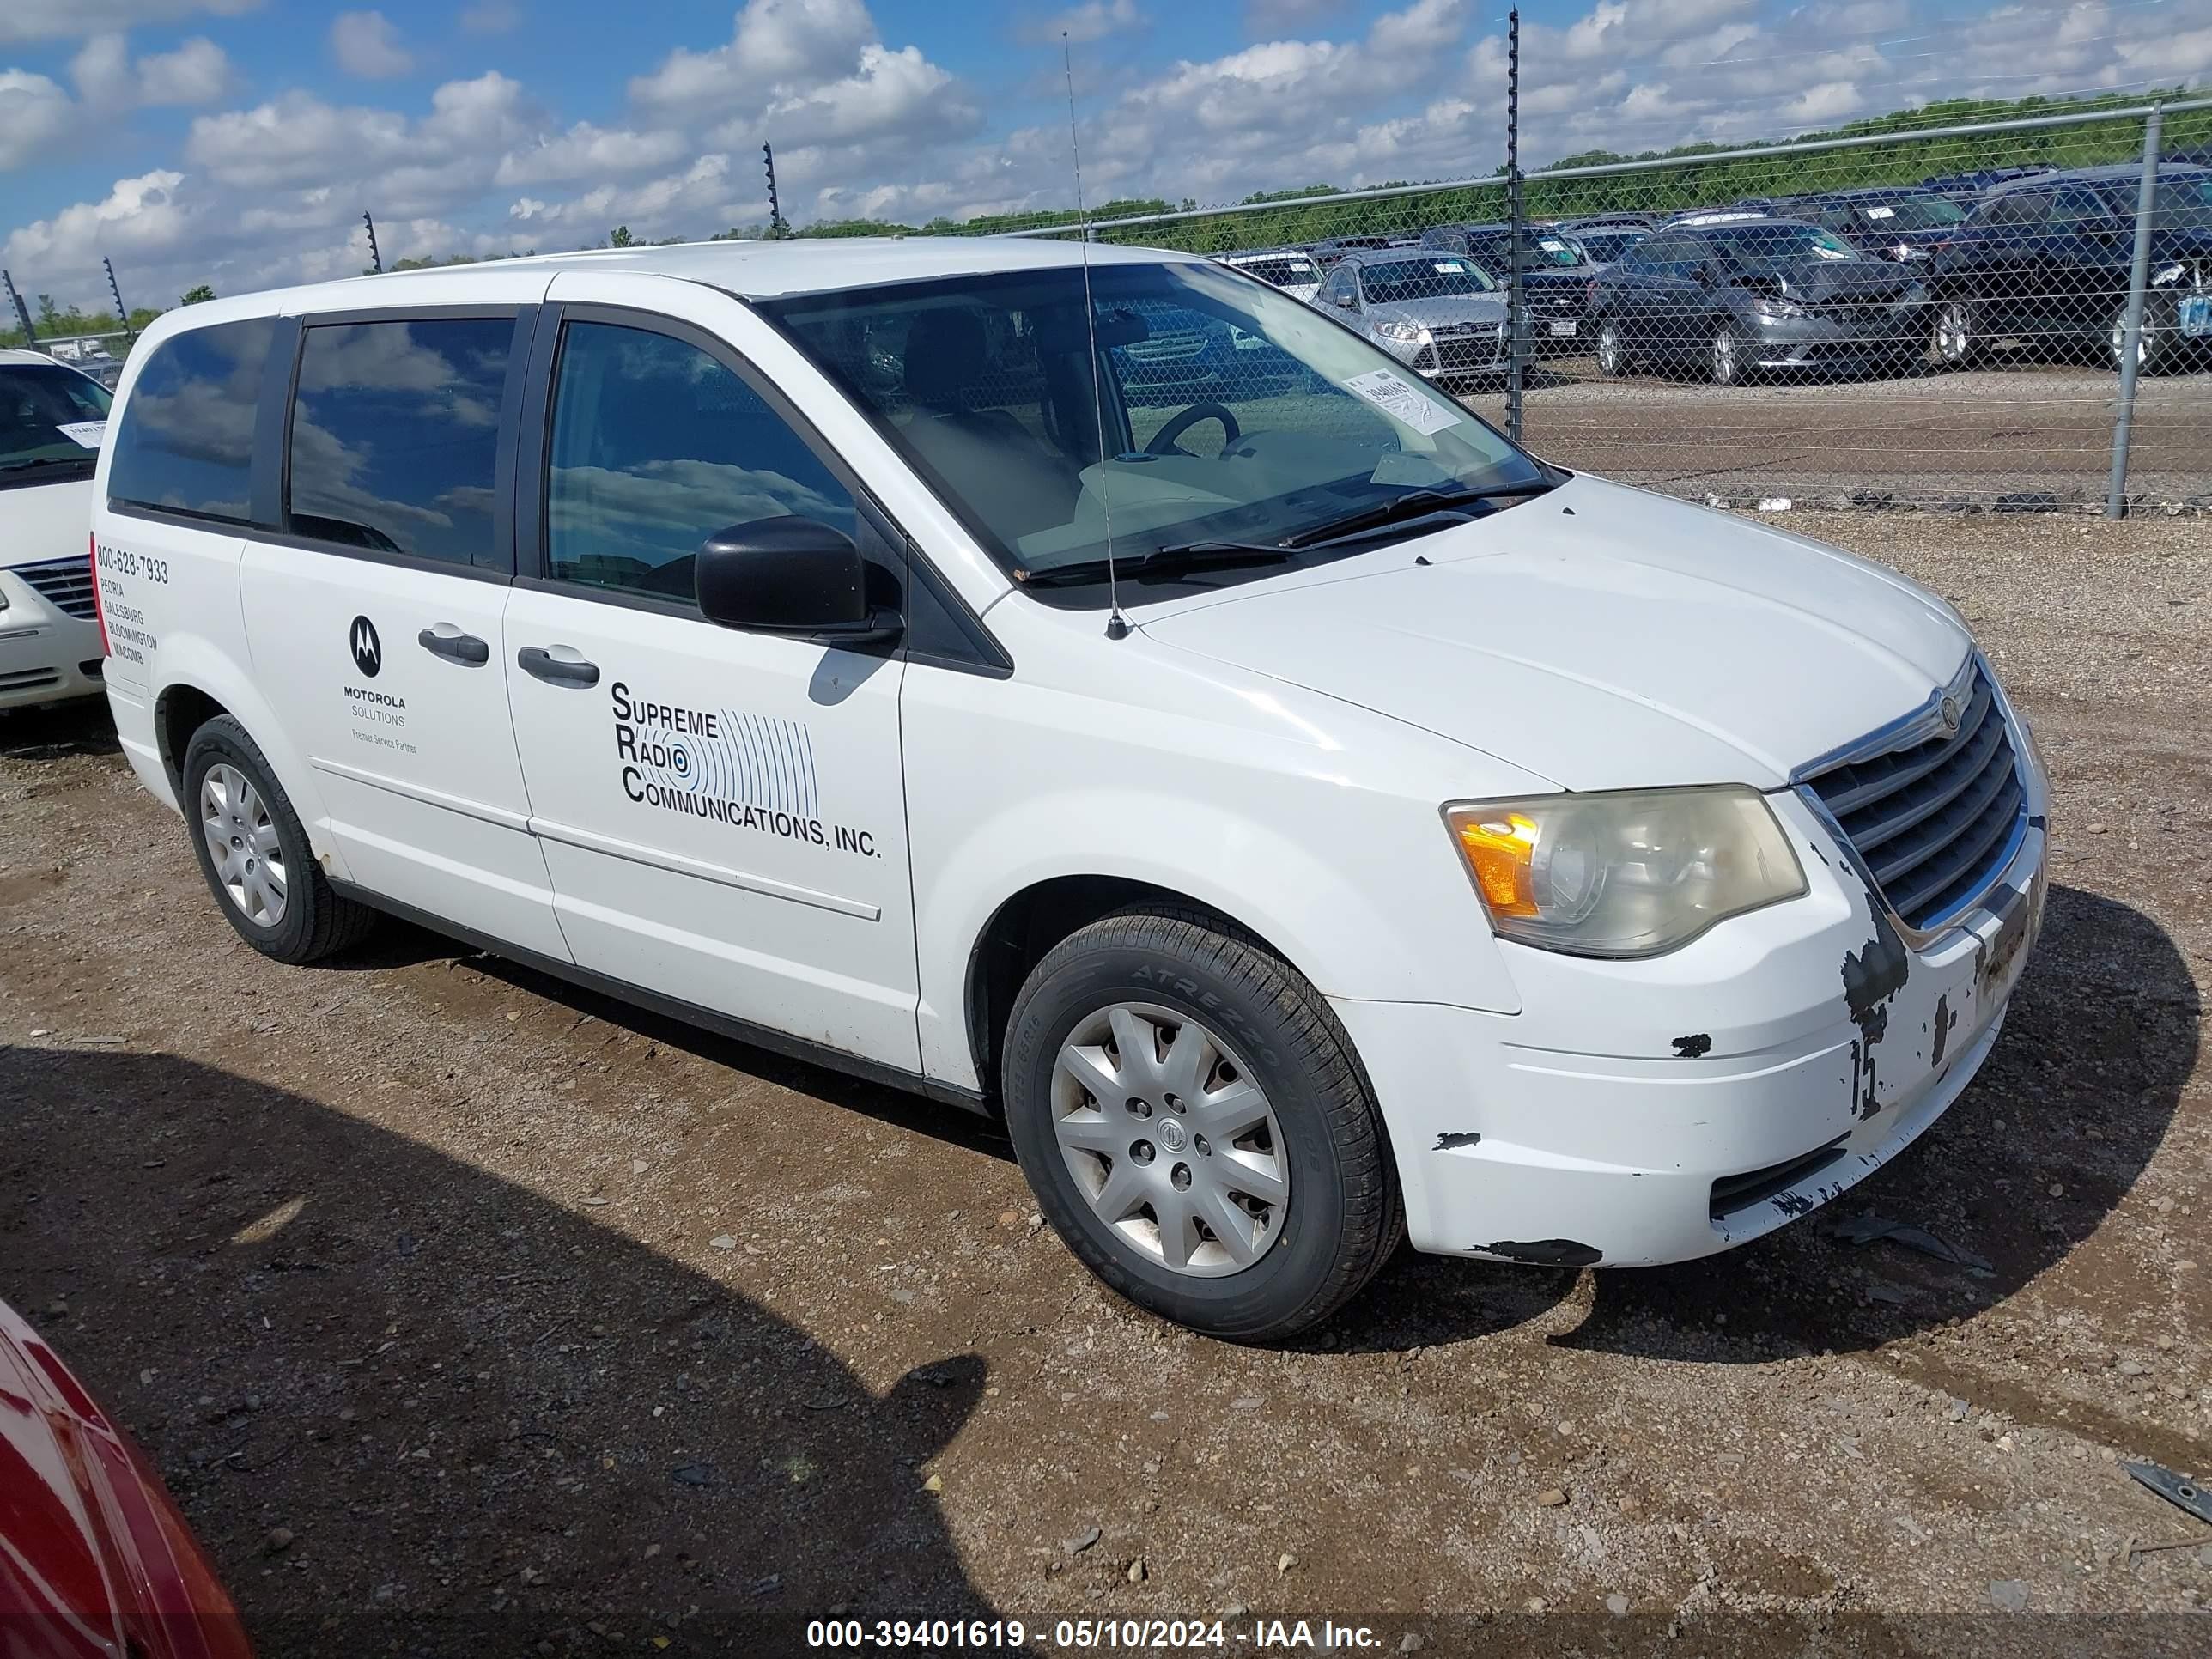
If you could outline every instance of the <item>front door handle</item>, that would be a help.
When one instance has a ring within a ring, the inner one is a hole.
[[[597,665],[586,660],[554,658],[546,648],[533,646],[522,647],[518,653],[517,664],[528,674],[550,684],[585,688],[595,685],[600,675]]]
[[[489,663],[490,653],[488,643],[482,638],[460,631],[448,623],[422,629],[417,636],[422,647],[434,654],[469,666],[480,666]]]

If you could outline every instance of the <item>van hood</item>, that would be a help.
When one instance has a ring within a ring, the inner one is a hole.
[[[88,537],[93,507],[94,481],[86,478],[43,483],[25,483],[0,488],[0,514],[6,516],[7,534],[0,542],[0,564],[9,568],[75,556],[82,560],[88,556]]]
[[[1799,767],[1917,708],[1959,672],[1972,641],[1954,611],[1902,577],[1811,540],[1696,506],[1579,477],[1540,498],[1343,563],[1237,587],[1142,621],[1148,637],[1431,730],[1577,791],[1725,781],[1777,788]]]
[[[1406,323],[1435,331],[1466,327],[1494,327],[1505,319],[1507,297],[1500,292],[1459,295],[1443,295],[1366,306],[1364,316],[1370,328],[1385,321]]]

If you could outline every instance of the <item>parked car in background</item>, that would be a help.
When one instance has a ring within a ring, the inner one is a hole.
[[[1814,369],[1838,374],[1899,367],[1924,352],[1927,325],[1927,291],[1910,270],[1896,264],[1866,258],[1832,232],[1803,222],[1747,212],[1712,214],[1666,227],[1593,279],[1589,312],[1601,371],[1622,375],[1641,364],[1701,368],[1717,385],[1735,385],[1757,370]]]
[[[1585,232],[1607,230],[1649,230],[1656,227],[1664,216],[1653,212],[1623,210],[1558,221],[1552,228],[1581,237]]]
[[[2000,340],[2013,339],[2050,355],[2094,349],[2117,368],[2123,358],[2142,168],[2128,164],[2039,175],[1995,187],[1941,246],[1929,266],[1936,356],[1948,366],[1966,367]],[[2159,369],[2212,347],[2212,167],[2169,163],[2157,169],[2145,308],[2138,345],[2139,367]]]
[[[59,338],[43,344],[47,356],[88,374],[112,391],[119,380],[123,366],[122,360],[114,356],[104,340],[92,337]]]
[[[1929,258],[1935,250],[1967,216],[1966,210],[1942,193],[1922,188],[1880,186],[1843,191],[1790,199],[1779,210],[1831,230],[1869,257],[1904,263]]]
[[[15,1311],[0,1304],[0,1653],[43,1659],[251,1659],[242,1623],[212,1568],[149,1463],[36,1332]]]
[[[1300,249],[1288,247],[1230,252],[1214,256],[1218,263],[1263,281],[1299,300],[1311,301],[1319,291],[1322,272],[1311,257]]]
[[[110,406],[109,392],[88,375],[33,349],[0,349],[0,708],[52,702],[100,691],[105,647],[97,615],[88,541],[93,479]]]
[[[1325,270],[1349,253],[1355,252],[1385,249],[1392,245],[1392,236],[1379,234],[1355,234],[1328,239],[1311,244],[1305,250],[1320,267]]]
[[[1385,249],[1350,253],[1329,270],[1316,303],[1412,368],[1443,385],[1497,375],[1507,369],[1507,296],[1496,281],[1472,259],[1437,251]]]
[[[1596,269],[1574,237],[1550,227],[1530,227],[1523,228],[1520,246],[1522,304],[1530,320],[1531,343],[1539,354],[1577,350],[1581,345],[1581,325],[1589,283]],[[1424,234],[1423,246],[1465,256],[1503,289],[1510,284],[1514,242],[1509,224],[1441,225]]]
[[[2054,171],[2047,166],[2021,166],[1977,170],[1932,176],[1923,180],[1921,187],[1945,195],[1963,207],[1972,207],[1984,193],[1997,185],[2023,178],[2042,176]]]
[[[1614,262],[1649,238],[1650,231],[1644,228],[1596,227],[1571,232],[1593,270],[1601,269]]]

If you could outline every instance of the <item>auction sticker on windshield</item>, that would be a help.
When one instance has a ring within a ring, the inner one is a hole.
[[[1351,377],[1343,382],[1346,388],[1396,420],[1425,435],[1461,422],[1462,417],[1424,394],[1390,370],[1376,370]]]
[[[95,450],[101,447],[106,423],[104,420],[63,423],[56,428],[81,447]]]

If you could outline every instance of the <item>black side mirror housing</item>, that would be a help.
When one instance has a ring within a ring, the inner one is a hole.
[[[857,644],[896,637],[904,624],[896,612],[870,607],[866,562],[853,539],[830,525],[801,516],[785,514],[726,527],[704,541],[694,560],[695,593],[702,616],[717,624],[748,631]]]

